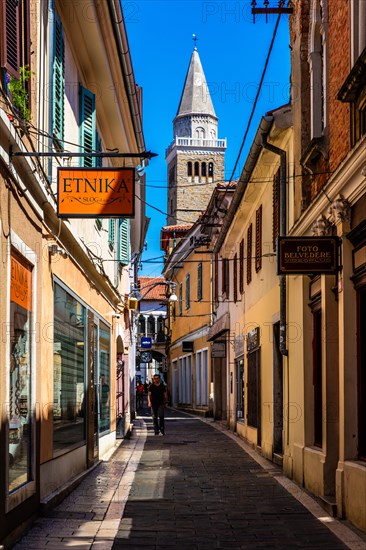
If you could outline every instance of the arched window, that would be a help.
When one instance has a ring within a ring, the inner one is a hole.
[[[202,162],[201,167],[201,175],[204,177],[208,176],[207,175],[207,167],[206,162]]]
[[[209,162],[208,165],[208,175],[209,177],[213,177],[214,175],[214,166],[213,162]]]
[[[147,322],[147,336],[154,337],[155,335],[155,318],[153,315],[149,315]]]
[[[187,174],[188,176],[192,176],[192,162],[188,162],[187,165]]]
[[[311,138],[321,137],[324,131],[326,124],[326,111],[325,113],[327,88],[325,67],[326,61],[326,26],[324,23],[324,14],[320,0],[313,0],[312,7],[312,21],[310,33],[309,63],[311,88],[311,99],[310,103],[311,111]]]
[[[199,176],[199,162],[195,162],[194,165],[194,176]]]
[[[141,314],[138,319],[138,331],[140,335],[145,335],[146,325],[145,319],[144,315]]]
[[[205,132],[204,128],[200,127],[196,128],[196,134],[198,138],[205,138]]]

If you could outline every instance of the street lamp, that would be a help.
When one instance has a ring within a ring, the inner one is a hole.
[[[166,296],[169,302],[177,302],[178,299],[175,293],[176,282],[159,280],[149,284],[139,287],[132,289],[128,297],[128,309],[133,310],[138,309],[138,304],[143,298],[147,296],[152,289],[158,286],[166,286]]]

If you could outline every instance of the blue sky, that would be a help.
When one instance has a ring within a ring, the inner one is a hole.
[[[159,155],[150,161],[146,171],[147,202],[166,213],[166,173],[165,150],[173,139],[173,120],[176,114],[194,44],[192,35],[197,34],[197,46],[216,113],[219,119],[219,138],[227,138],[227,149],[225,157],[225,179],[230,179],[239,152],[261,76],[277,16],[270,15],[267,24],[263,15],[257,17],[254,25],[250,9],[250,1],[218,2],[167,0],[136,0],[123,2],[127,31],[136,81],[143,89],[143,124],[147,151],[151,150]],[[287,103],[289,99],[289,85],[290,55],[287,16],[282,15],[276,40],[253,121],[234,178],[239,176],[260,119],[266,112]],[[147,214],[151,219],[147,240],[147,250],[143,255],[143,265],[140,275],[155,276],[160,274],[163,266],[160,244],[160,228],[166,224],[166,216],[147,206]],[[160,256],[160,260],[147,261]]]

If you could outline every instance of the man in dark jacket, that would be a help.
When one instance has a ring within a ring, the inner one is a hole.
[[[153,376],[153,383],[149,385],[148,398],[148,406],[151,407],[152,414],[154,426],[155,435],[159,435],[159,431],[163,435],[165,434],[164,423],[164,413],[165,405],[168,399],[167,391],[167,387],[161,382],[159,373]]]

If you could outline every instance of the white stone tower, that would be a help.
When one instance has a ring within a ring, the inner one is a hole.
[[[198,52],[196,46],[192,54],[177,114],[173,122],[174,126],[174,139],[166,151],[166,159],[168,170],[168,184],[167,225],[174,225],[188,223],[193,223],[206,208],[213,190],[218,183],[223,183],[224,177],[224,156],[226,148],[226,139],[218,139],[218,120],[216,116]]]

